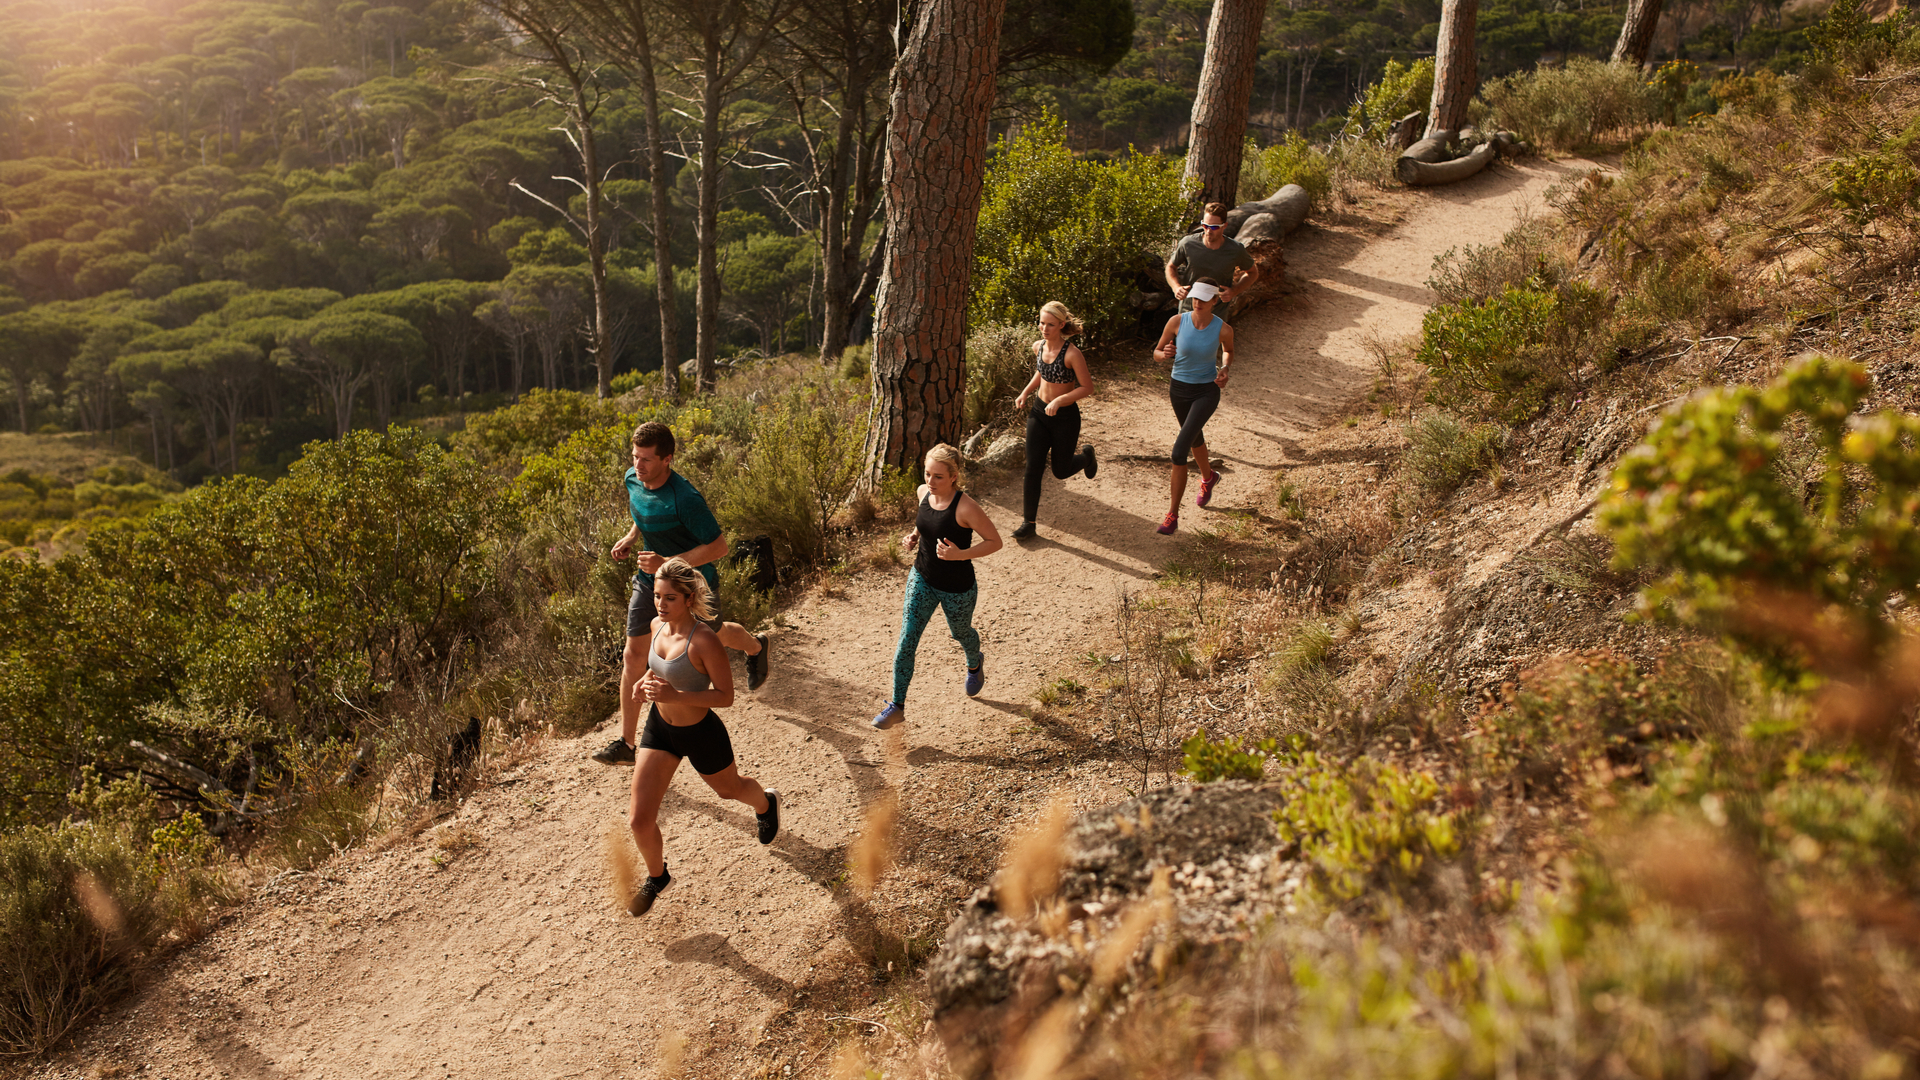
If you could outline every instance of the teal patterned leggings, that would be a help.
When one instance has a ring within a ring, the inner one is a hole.
[[[952,637],[962,645],[969,670],[983,663],[979,634],[971,625],[978,594],[977,586],[961,592],[947,592],[934,589],[926,584],[916,569],[909,573],[904,599],[902,628],[894,660],[894,678],[892,703],[904,706],[908,687],[914,674],[916,649],[936,607],[944,612]]]

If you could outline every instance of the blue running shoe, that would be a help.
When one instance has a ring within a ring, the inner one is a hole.
[[[897,726],[905,721],[904,706],[888,702],[881,712],[875,716],[871,722],[873,728],[883,730]]]
[[[980,668],[968,669],[965,680],[964,687],[966,695],[970,697],[978,696],[983,687],[986,680],[982,664]]]

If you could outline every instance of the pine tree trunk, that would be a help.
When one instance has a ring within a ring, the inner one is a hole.
[[[873,362],[873,399],[866,449],[869,480],[877,480],[886,465],[912,472],[931,446],[960,439],[965,391],[966,303],[988,141],[988,122],[996,91],[996,71],[1005,0],[926,0],[914,19],[908,40],[895,69],[884,181],[887,239],[878,297]]]
[[[1611,58],[1614,63],[1628,62],[1640,68],[1646,65],[1663,5],[1661,0],[1630,0],[1620,34]]]
[[[1475,46],[1478,0],[1444,0],[1436,51],[1436,71],[1426,136],[1432,137],[1441,132],[1456,132],[1465,126],[1468,106],[1478,86]]]
[[[708,395],[715,388],[720,284],[717,259],[717,222],[721,163],[720,127],[725,88],[720,74],[725,63],[718,30],[712,20],[703,24],[703,91],[699,161],[697,221],[696,347],[697,392]]]
[[[1191,135],[1184,176],[1190,196],[1197,205],[1217,200],[1231,206],[1235,204],[1247,121],[1267,0],[1215,0],[1197,94],[1191,113]]]

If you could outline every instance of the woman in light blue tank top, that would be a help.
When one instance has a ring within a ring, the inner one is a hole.
[[[1189,449],[1201,473],[1201,487],[1194,504],[1206,507],[1220,476],[1211,468],[1204,439],[1204,426],[1219,406],[1221,391],[1228,382],[1234,347],[1233,329],[1217,314],[1219,286],[1211,277],[1196,279],[1189,294],[1193,309],[1170,318],[1155,349],[1156,359],[1172,361],[1169,398],[1180,427],[1171,451],[1171,507],[1156,531],[1166,536],[1178,528],[1178,514],[1186,487]]]

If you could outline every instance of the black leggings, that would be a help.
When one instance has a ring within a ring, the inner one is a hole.
[[[1171,379],[1169,394],[1173,410],[1181,426],[1171,451],[1171,460],[1174,465],[1186,465],[1191,447],[1205,448],[1204,426],[1218,408],[1222,391],[1216,382],[1192,383]]]
[[[1026,460],[1023,512],[1025,521],[1036,520],[1044,473],[1047,469],[1049,454],[1054,477],[1063,480],[1086,469],[1086,455],[1075,452],[1083,420],[1077,402],[1058,409],[1051,418],[1045,414],[1046,404],[1036,396],[1031,402],[1027,419]]]

